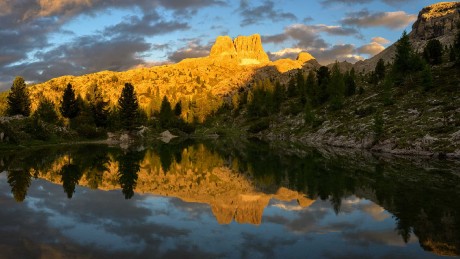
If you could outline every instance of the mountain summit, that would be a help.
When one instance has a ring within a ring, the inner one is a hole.
[[[255,34],[250,36],[238,36],[234,41],[228,36],[221,36],[217,37],[216,41],[211,49],[210,58],[220,58],[226,60],[233,60],[237,61],[239,65],[257,64],[268,63],[269,59],[263,48],[261,38],[259,34]]]
[[[422,52],[429,40],[436,39],[440,41],[445,46],[449,46],[454,43],[456,34],[459,29],[457,24],[460,24],[460,2],[441,2],[423,8],[419,13],[418,18],[412,26],[412,30],[409,34],[410,40],[412,45],[417,52]],[[375,67],[379,59],[381,58],[386,62],[392,62],[395,54],[395,44],[393,44],[375,56],[365,61],[360,61],[355,64],[355,69],[358,71],[372,71]]]

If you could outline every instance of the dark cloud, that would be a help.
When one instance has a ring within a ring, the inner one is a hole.
[[[9,87],[14,76],[19,75],[23,76],[29,81],[40,81],[67,74],[76,75],[108,69],[117,71],[129,68],[135,65],[142,65],[146,63],[144,56],[151,48],[144,38],[190,28],[187,22],[183,22],[178,19],[170,21],[164,18],[170,14],[176,18],[182,18],[194,13],[201,9],[209,6],[226,5],[225,1],[217,0],[192,0],[188,1],[170,0],[140,0],[134,1],[114,0],[108,1],[98,0],[12,1],[0,1],[0,90]],[[52,46],[49,41],[49,37],[61,34],[70,35],[74,32],[61,30],[63,26],[72,19],[80,15],[95,16],[102,11],[109,11],[115,9],[140,9],[143,15],[130,17],[118,24],[105,28],[100,28],[101,35],[91,35],[75,39],[65,45]],[[160,16],[156,10],[163,10]]]
[[[268,0],[264,1],[261,5],[254,7],[250,5],[248,0],[241,0],[240,5],[238,10],[241,15],[243,19],[240,25],[245,26],[262,23],[267,20],[274,22],[285,20],[297,21],[297,17],[293,14],[289,12],[284,12],[278,9],[275,9],[275,5],[273,1]]]
[[[406,27],[409,24],[416,20],[417,16],[415,15],[408,14],[403,11],[391,12],[380,12],[372,13],[365,9],[361,10],[362,11],[348,13],[345,18],[341,20],[342,24],[350,26],[363,27],[386,27],[392,29],[398,29]]]
[[[180,30],[185,30],[190,28],[187,23],[178,22],[174,21],[162,21],[160,16],[156,13],[149,13],[151,14],[146,14],[141,18],[134,16],[130,17],[128,21],[122,22],[113,26],[106,27],[104,31],[104,35],[108,36],[117,35],[124,36],[128,35],[141,36],[151,36],[169,33]]]
[[[39,52],[34,57],[39,61],[24,63],[8,67],[0,72],[0,78],[6,78],[11,75],[20,75],[24,77],[28,80],[37,81],[42,81],[64,75],[78,75],[95,72],[102,70],[122,71],[145,62],[141,55],[143,53],[150,50],[150,45],[140,38],[122,38],[106,39],[95,36],[88,36],[75,39],[72,43],[57,47],[49,51]]]
[[[187,45],[174,51],[168,53],[168,60],[172,61],[173,62],[179,62],[184,59],[189,58],[195,58],[208,56],[211,46],[211,44],[205,45],[201,45],[199,39],[192,39],[188,41]]]

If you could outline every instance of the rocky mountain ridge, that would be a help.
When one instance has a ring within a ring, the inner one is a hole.
[[[409,37],[413,47],[418,52],[422,52],[429,40],[436,39],[440,41],[443,45],[448,46],[454,43],[456,34],[458,33],[460,24],[460,2],[441,2],[423,8],[419,13],[418,18],[413,25]],[[363,71],[368,72],[374,70],[379,59],[383,59],[387,63],[392,62],[395,54],[396,48],[394,43],[378,54],[371,58],[363,61],[358,61],[354,66],[355,70],[359,72]]]
[[[238,36],[234,41],[228,36],[219,36],[212,48],[208,57],[186,59],[176,64],[133,69],[125,72],[117,72],[105,71],[79,76],[64,76],[31,86],[29,90],[32,102],[32,110],[36,109],[40,99],[44,97],[54,102],[58,106],[67,83],[71,83],[76,93],[87,100],[96,84],[102,91],[103,96],[111,105],[115,106],[125,83],[128,82],[132,83],[138,96],[140,106],[149,114],[159,110],[161,99],[166,95],[173,105],[180,101],[187,104],[181,117],[191,122],[197,117],[199,121],[203,121],[205,117],[217,109],[224,98],[241,89],[248,88],[258,80],[267,78],[280,80],[285,85],[290,77],[289,71],[302,69],[306,72],[320,66],[313,56],[307,53],[300,53],[296,60],[286,59],[271,62],[263,48],[260,35],[256,34],[249,36]],[[200,114],[192,114],[189,107],[193,106]]]

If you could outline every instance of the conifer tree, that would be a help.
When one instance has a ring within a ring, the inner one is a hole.
[[[423,56],[428,63],[433,65],[437,65],[442,63],[443,46],[442,45],[440,41],[436,39],[431,39],[428,43],[423,52]]]
[[[306,86],[307,98],[309,98],[310,102],[310,103],[312,106],[316,106],[318,103],[317,99],[319,94],[319,90],[314,71],[311,70],[308,75],[306,81]]]
[[[411,71],[411,63],[413,52],[411,44],[409,40],[409,37],[406,31],[404,31],[401,38],[400,38],[396,44],[396,50],[393,67],[394,71],[399,74],[403,74],[407,72]]]
[[[108,102],[104,101],[101,90],[97,85],[93,85],[92,93],[92,97],[90,99],[90,105],[94,122],[95,123],[97,127],[105,127],[107,126],[108,116],[109,111],[108,108]]]
[[[137,125],[138,111],[139,107],[137,97],[133,85],[129,83],[125,83],[125,85],[123,89],[120,97],[118,101],[118,105],[121,123],[123,128],[127,130],[131,130],[135,129]]]
[[[45,98],[42,98],[39,103],[38,107],[33,116],[35,116],[41,120],[48,123],[54,124],[58,122],[59,118],[57,113],[53,102]]]
[[[170,127],[174,117],[174,114],[172,110],[171,105],[167,97],[165,96],[164,96],[161,103],[159,115],[160,124],[162,128],[166,128]]]
[[[319,91],[317,99],[318,100],[317,104],[322,104],[326,102],[329,98],[329,96],[327,88],[329,83],[330,77],[330,72],[328,67],[324,66],[323,66],[321,67],[320,67],[316,74],[317,78],[318,86]]]
[[[174,111],[174,113],[176,117],[180,117],[182,113],[182,105],[181,101],[178,101],[175,106]]]
[[[7,112],[9,116],[17,115],[30,116],[30,100],[29,96],[24,79],[21,77],[16,77],[13,82],[11,90],[7,97],[7,101],[8,105]]]
[[[382,81],[385,77],[385,63],[383,59],[379,59],[379,60],[376,65],[374,72],[377,82],[377,83]]]
[[[62,116],[66,118],[72,119],[76,117],[79,113],[80,112],[80,108],[77,100],[75,96],[75,93],[73,89],[71,84],[69,83],[64,91],[60,107],[60,111]]]
[[[338,63],[336,62],[333,67],[332,70],[331,77],[328,86],[327,91],[328,89],[328,95],[330,96],[331,100],[331,107],[333,110],[337,110],[341,108],[343,104],[343,98],[345,90],[345,85],[344,81],[343,76],[340,71],[340,69]]]
[[[344,76],[345,90],[345,95],[347,96],[351,96],[355,94],[356,92],[356,77],[354,68],[353,67],[350,71],[346,72]]]

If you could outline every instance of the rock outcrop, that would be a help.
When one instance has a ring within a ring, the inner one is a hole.
[[[413,47],[417,52],[422,52],[429,40],[433,39],[437,39],[444,45],[448,46],[454,43],[456,35],[459,31],[458,25],[460,22],[460,2],[441,2],[426,7],[421,10],[416,21],[413,25],[409,37]],[[393,44],[375,56],[367,60],[357,62],[354,67],[356,71],[361,72],[361,71],[368,72],[374,70],[379,59],[383,59],[387,63],[393,61],[396,49],[395,44]]]
[[[241,65],[261,64],[268,63],[269,59],[263,48],[261,38],[259,34],[255,34],[250,36],[238,36],[234,41],[228,36],[219,36],[216,41],[211,50],[210,58],[214,58],[233,61],[237,61]]]
[[[422,9],[418,16],[417,20],[412,27],[412,31],[409,36],[415,48],[419,50],[425,46],[427,41],[434,39],[438,39],[444,44],[453,44],[455,36],[458,30],[458,25],[460,22],[460,2],[441,2],[429,6]]]

